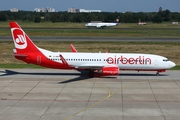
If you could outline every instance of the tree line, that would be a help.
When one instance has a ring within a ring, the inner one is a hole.
[[[58,22],[74,22],[83,23],[93,21],[94,21],[113,22],[119,15],[120,17],[120,22],[125,23],[136,23],[140,20],[139,19],[143,22],[147,22],[160,23],[167,21],[171,22],[172,21],[180,21],[180,13],[176,12],[170,12],[170,10],[163,10],[165,11],[153,12],[140,12],[136,13],[132,12],[127,12],[123,13],[117,12],[110,12],[92,13],[76,13],[60,12],[48,13],[40,12],[22,11],[16,12],[4,11],[0,11],[0,21],[18,20],[34,22],[38,23],[39,22],[49,22],[49,21],[53,23]]]

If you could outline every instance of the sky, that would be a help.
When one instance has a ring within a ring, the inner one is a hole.
[[[20,10],[29,11],[34,11],[34,8],[44,8],[48,7],[55,8],[55,11],[67,11],[69,7],[70,8],[73,8],[91,10],[100,10],[106,12],[125,12],[129,11],[136,12],[157,12],[159,9],[160,6],[164,10],[168,9],[172,12],[180,12],[180,0],[0,0],[0,10],[9,10],[12,8],[16,8]]]

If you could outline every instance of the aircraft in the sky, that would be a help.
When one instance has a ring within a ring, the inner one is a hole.
[[[37,47],[33,42],[16,22],[10,22],[10,25],[11,31],[15,46],[14,53],[15,58],[25,62],[29,64],[33,64],[45,67],[57,69],[74,69],[79,71],[84,70],[88,70],[89,72],[89,76],[92,77],[97,75],[102,76],[118,76],[120,70],[127,70],[148,71],[157,71],[157,75],[161,72],[165,72],[166,70],[171,68],[175,66],[174,62],[170,61],[165,57],[157,55],[149,54],[141,54],[135,53],[137,54],[129,53],[85,53],[77,52],[76,50],[76,53],[70,52],[54,52]]]
[[[119,25],[120,21],[120,17],[118,15],[118,19],[117,17],[115,21],[110,23],[97,21],[93,22],[91,22],[84,25],[89,28],[91,27],[102,28],[102,29],[106,27],[110,27]]]

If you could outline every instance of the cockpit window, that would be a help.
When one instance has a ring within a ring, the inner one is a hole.
[[[166,62],[170,60],[167,59],[163,59],[163,61],[165,61]]]

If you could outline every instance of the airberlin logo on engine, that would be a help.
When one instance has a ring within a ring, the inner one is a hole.
[[[115,57],[117,56],[112,57],[108,57],[106,60],[108,64],[143,64],[141,65],[147,64],[151,64],[152,62],[151,58],[145,58],[144,56],[132,57],[128,58],[123,56],[122,54],[120,57]]]
[[[19,49],[23,49],[27,47],[27,43],[26,39],[25,34],[21,29],[15,28],[13,29],[11,29],[13,34],[14,44],[15,42],[15,47]]]

